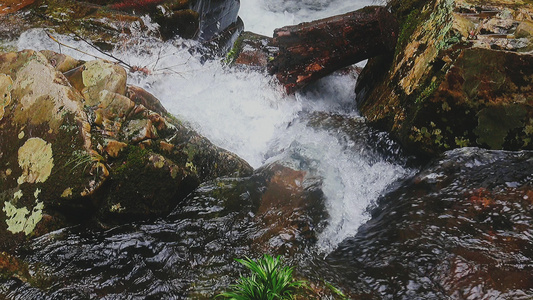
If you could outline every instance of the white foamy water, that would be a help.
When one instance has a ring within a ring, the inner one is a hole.
[[[375,5],[381,5],[385,2],[382,0],[241,0],[240,15],[244,22],[246,30],[272,37],[274,29],[288,25],[294,25],[300,23],[328,17],[356,10],[366,6]]]
[[[320,236],[319,248],[326,253],[332,250],[343,239],[356,233],[358,227],[369,218],[365,210],[383,191],[391,183],[407,175],[410,171],[375,156],[371,161],[353,146],[342,142],[337,131],[316,130],[306,126],[302,118],[314,111],[332,112],[356,116],[353,106],[355,79],[352,75],[333,75],[322,80],[313,89],[289,97],[272,77],[263,73],[228,68],[217,59],[203,63],[188,51],[194,41],[179,40],[163,43],[139,39],[114,51],[113,55],[130,64],[151,69],[151,74],[132,73],[128,82],[143,87],[156,96],[170,112],[186,122],[217,145],[236,153],[256,168],[267,162],[289,155],[295,157],[310,165],[310,169],[322,178],[322,187],[327,200],[326,204],[330,217],[329,224]],[[242,16],[246,24],[246,29],[269,35],[273,28],[342,13],[372,4],[377,1],[307,0],[303,1],[281,0],[241,0]],[[80,59],[89,60],[94,58],[65,47],[60,47],[41,30],[36,29],[23,33],[18,42],[19,49],[47,49],[65,53]],[[99,57],[111,60],[84,43],[64,36],[55,36],[64,43]]]
[[[280,158],[285,162],[289,161],[291,165],[300,167],[314,176],[322,177],[322,190],[327,199],[326,206],[329,216],[328,225],[319,237],[318,250],[323,253],[328,253],[332,250],[344,239],[355,234],[358,227],[370,218],[366,210],[392,182],[408,176],[412,171],[385,161],[369,150],[364,140],[353,140],[346,134],[338,130],[327,131],[306,126],[305,121],[296,121],[271,144],[271,150],[281,154],[270,159],[274,161]]]

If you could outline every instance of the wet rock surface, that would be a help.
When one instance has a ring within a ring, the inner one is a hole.
[[[366,298],[387,299],[457,299],[480,298],[503,299],[526,299],[533,293],[532,262],[533,257],[531,236],[533,232],[531,211],[533,152],[500,152],[465,148],[447,152],[443,158],[434,162],[402,187],[382,198],[370,221],[359,229],[357,235],[344,241],[326,260],[335,266],[335,273],[346,275],[346,283],[362,295],[373,295]]]
[[[132,223],[116,227],[106,231],[88,231],[82,227],[63,229],[35,239],[30,245],[20,248],[17,262],[26,264],[26,268],[32,271],[34,281],[20,281],[8,271],[0,288],[0,294],[16,293],[26,295],[31,298],[48,297],[92,298],[96,295],[111,297],[142,297],[205,299],[210,299],[236,279],[242,270],[233,259],[263,253],[286,255],[305,252],[313,246],[324,219],[323,199],[317,186],[318,181],[309,177],[305,172],[276,163],[255,172],[253,176],[246,178],[221,178],[204,183],[182,201],[169,216],[154,222]],[[79,289],[80,280],[92,283]]]
[[[322,191],[320,178],[312,176],[312,172],[304,170],[297,170],[279,163],[275,163],[261,168],[257,174],[258,181],[263,192],[255,212],[255,219],[259,224],[260,232],[254,236],[254,246],[259,253],[276,253],[293,255],[315,244],[319,234],[327,223],[327,213],[325,209],[324,196]]]
[[[372,218],[351,237],[345,240],[328,256],[313,251],[313,240],[300,225],[304,216],[307,225],[318,225],[309,221],[316,217],[323,220],[321,199],[304,191],[320,183],[310,179],[309,174],[277,163],[264,168],[248,178],[226,178],[204,183],[192,193],[167,217],[154,222],[131,223],[105,231],[88,231],[80,227],[61,230],[38,238],[28,246],[19,250],[14,263],[23,264],[34,274],[31,281],[19,280],[9,275],[0,286],[1,294],[19,293],[33,297],[57,297],[90,298],[94,295],[123,298],[141,296],[168,298],[209,299],[236,279],[243,271],[233,259],[265,252],[287,255],[289,263],[298,263],[297,276],[311,281],[312,285],[326,281],[339,288],[351,299],[458,299],[479,297],[525,299],[533,292],[531,262],[532,177],[533,157],[532,152],[504,152],[466,148],[449,152],[423,169],[419,174],[382,197],[372,211]],[[307,241],[303,243],[297,236],[287,240],[287,234],[298,228]],[[269,212],[278,212],[283,218],[269,218]],[[290,201],[279,201],[280,197],[289,197]],[[299,195],[307,195],[307,204]],[[320,226],[311,229],[320,232]],[[280,239],[285,246],[279,248]]]
[[[49,299],[151,298],[158,299],[209,299],[232,283],[244,272],[234,259],[246,256],[258,257],[265,253],[286,255],[289,264],[297,266],[297,276],[322,287],[330,283],[342,289],[350,299],[435,299],[492,298],[527,299],[533,293],[531,225],[533,153],[489,151],[472,148],[450,151],[407,182],[395,182],[376,203],[370,203],[371,219],[331,253],[322,253],[315,246],[328,222],[323,178],[317,172],[316,161],[295,150],[252,173],[250,166],[233,154],[217,148],[169,114],[157,99],[142,89],[126,85],[126,72],[115,64],[104,61],[82,62],[51,51],[2,54],[0,61],[0,250],[8,250],[0,253],[0,298]],[[411,48],[421,61],[403,61],[399,71],[404,86],[393,89],[412,88],[411,98],[425,105],[434,104],[444,111],[453,108],[447,117],[450,130],[464,118],[455,108],[467,102],[475,142],[488,147],[517,148],[529,138],[529,127],[521,127],[529,118],[529,78],[514,76],[517,69],[529,75],[528,47],[522,43],[529,33],[529,13],[525,1],[470,1],[452,13],[457,23],[446,18],[450,2],[443,2],[424,29],[432,28],[440,32],[426,44]],[[370,129],[358,118],[326,113],[312,113],[303,126],[329,131],[347,153],[359,152],[364,159],[349,176],[377,168],[375,160],[409,165],[401,150],[387,135]],[[422,153],[440,153],[449,145],[439,122],[432,119],[413,136]],[[88,220],[100,224],[100,229],[75,224]],[[452,137],[458,146],[470,145],[465,139]],[[413,12],[412,19],[432,11],[423,9]],[[261,39],[255,44],[252,36],[250,45],[265,50]],[[512,23],[503,9],[502,5],[512,9]],[[406,83],[435,82],[434,86],[410,85]],[[464,32],[458,42],[448,33]],[[364,184],[349,191],[354,194],[367,188]],[[404,37],[418,36],[404,27]],[[391,92],[385,88],[378,91],[366,90],[370,94]],[[92,5],[112,4],[108,1],[94,0]],[[437,46],[440,59],[430,60]],[[478,31],[471,31],[471,23],[460,18],[471,19]],[[429,74],[443,69],[435,81]],[[360,147],[357,139],[373,141]],[[495,93],[494,100],[477,101]],[[415,66],[411,74],[405,70],[412,62]],[[509,140],[509,131],[516,135],[516,140]],[[439,26],[453,23],[452,29]],[[370,67],[384,61],[373,60]],[[394,112],[399,121],[405,116]],[[293,122],[287,129],[301,125]],[[322,138],[316,147],[324,147]],[[399,41],[406,48],[409,41]],[[418,115],[430,114],[421,109]]]
[[[506,149],[510,150],[531,149],[532,101],[533,97],[531,86],[533,55],[533,41],[530,31],[530,24],[533,17],[533,7],[531,3],[520,1],[490,1],[486,2],[465,0],[451,1],[436,0],[407,3],[392,0],[391,8],[401,21],[401,29],[395,56],[371,60],[363,72],[356,88],[359,108],[365,117],[380,128],[387,130],[409,150],[420,155],[433,156],[449,149],[468,146],[476,146],[491,149]]]
[[[253,168],[234,154],[218,148],[166,112],[156,98],[138,88],[129,89],[126,83],[126,71],[120,66],[101,60],[80,62],[59,54],[28,50],[16,53],[8,53],[0,55],[0,87],[3,97],[1,104],[0,127],[2,138],[0,142],[0,179],[2,206],[0,232],[2,236],[2,249],[9,249],[25,238],[49,232],[67,224],[93,219],[102,224],[154,217],[170,212],[179,202],[202,182],[222,176],[246,176],[251,174]],[[144,104],[158,111],[149,110]]]
[[[277,48],[272,45],[272,38],[245,31],[239,35],[232,48],[227,55],[226,62],[229,64],[233,64],[237,66],[242,66],[246,68],[254,68],[266,71],[268,61],[273,58],[275,52],[277,52]]]
[[[219,34],[238,23],[238,10],[241,3],[237,0],[223,0],[215,1],[193,0],[176,1],[160,0],[132,1],[128,0],[110,1],[43,0],[39,1],[8,2],[0,6],[0,22],[4,25],[0,29],[0,49],[14,50],[7,41],[13,40],[26,30],[33,28],[46,28],[50,34],[76,35],[76,37],[84,39],[104,51],[109,51],[116,47],[127,47],[137,40],[149,38],[167,40],[177,36],[188,39],[211,40]]]

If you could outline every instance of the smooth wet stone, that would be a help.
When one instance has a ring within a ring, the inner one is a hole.
[[[354,236],[345,240],[328,258],[336,274],[342,274],[348,287],[356,293],[369,294],[382,299],[449,299],[486,297],[497,299],[517,299],[530,297],[533,286],[532,266],[529,262],[533,259],[531,232],[533,215],[531,168],[533,167],[533,151],[518,152],[492,151],[475,148],[463,148],[446,152],[441,158],[435,160],[412,179],[379,200],[377,208],[372,212],[372,219],[360,228]]]

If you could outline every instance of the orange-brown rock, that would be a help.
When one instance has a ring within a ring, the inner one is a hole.
[[[15,12],[35,2],[35,0],[3,0],[0,4],[0,15],[2,15]]]
[[[318,184],[306,171],[294,169],[275,163],[261,169],[257,174],[266,179],[255,218],[262,229],[254,242],[261,252],[270,253],[294,253],[303,247],[311,245],[316,241],[320,226],[326,215],[323,205],[323,195]]]

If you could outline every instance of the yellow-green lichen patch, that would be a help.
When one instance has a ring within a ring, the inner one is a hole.
[[[7,230],[15,234],[15,233],[24,232],[27,236],[32,232],[37,224],[42,218],[42,211],[44,207],[43,203],[37,200],[36,199],[36,204],[32,210],[31,214],[26,207],[16,208],[10,201],[5,201],[3,209],[6,215],[6,223],[8,227]]]
[[[82,73],[82,81],[85,88],[81,91],[86,101],[86,106],[91,106],[98,105],[100,101],[100,92],[104,90],[122,95],[125,95],[127,74],[123,68],[117,65],[101,60],[96,60],[85,63],[84,70]]]
[[[94,60],[86,63],[84,72],[82,74],[83,83],[86,87],[93,86],[99,84],[103,80],[104,80],[113,73],[113,69],[111,64],[107,63],[102,60]]]
[[[44,205],[43,202],[37,201],[36,200],[36,204],[32,211],[31,215],[27,218],[24,228],[24,232],[27,236],[28,235],[34,230],[37,224],[41,221],[42,217],[42,210],[44,209]]]
[[[160,169],[164,167],[165,165],[165,159],[163,156],[159,155],[152,155],[151,157],[150,155],[149,161],[152,162],[154,167],[158,169]]]
[[[118,203],[113,205],[112,205],[110,209],[110,212],[120,212],[126,209],[120,205],[122,204]]]
[[[21,184],[25,182],[30,183],[43,182],[47,180],[51,173],[53,166],[53,156],[51,144],[48,143],[40,138],[30,138],[25,143],[18,151],[18,161],[19,165],[22,170],[22,174],[18,179],[18,183]]]
[[[191,172],[196,173],[197,173],[197,169],[195,165],[191,162],[187,162],[185,167],[191,171]]]
[[[72,188],[68,187],[70,188],[66,188],[62,193],[61,196],[62,198],[66,198],[72,196],[73,192],[72,193]]]
[[[66,112],[77,113],[82,112],[81,103],[81,96],[74,92],[73,88],[69,86],[63,76],[52,67],[41,53],[34,52],[33,55],[27,58],[27,62],[17,70],[11,93],[12,99],[18,99],[20,106],[18,106],[14,113],[16,123],[24,125],[29,122],[36,124],[47,123],[54,131],[58,129]]]
[[[24,207],[18,209],[12,204],[8,201],[5,200],[3,210],[6,215],[6,223],[10,232],[15,233],[23,232],[26,221],[26,217],[29,213],[28,208]]]
[[[19,190],[13,194],[14,201],[16,201],[22,198],[23,194],[21,190]]]
[[[4,74],[0,74],[0,119],[1,121],[5,113],[5,107],[7,107],[11,102],[11,91],[13,82],[10,76]]]

